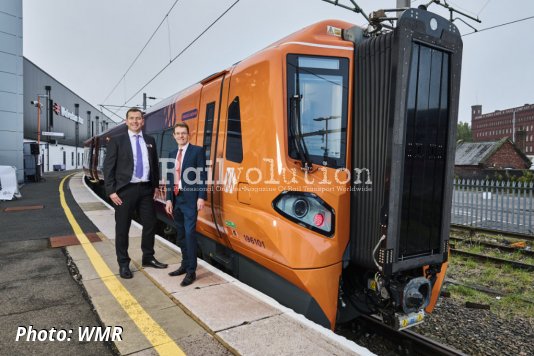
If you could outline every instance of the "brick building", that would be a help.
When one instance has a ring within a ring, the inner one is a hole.
[[[482,114],[482,105],[472,105],[472,133],[474,142],[497,141],[508,136],[514,144],[528,156],[534,157],[534,105],[526,104],[524,106],[502,110],[497,110],[492,113]]]
[[[504,138],[498,141],[488,142],[462,142],[457,145],[455,160],[455,175],[464,178],[482,178],[486,176],[492,176],[495,171],[502,170],[522,170],[527,169],[532,165],[530,160],[509,138]]]

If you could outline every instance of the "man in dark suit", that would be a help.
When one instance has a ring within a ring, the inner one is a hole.
[[[129,267],[130,259],[128,254],[129,232],[133,213],[137,210],[143,226],[141,248],[143,253],[142,262],[143,267],[167,268],[167,264],[161,263],[154,258],[154,246],[156,222],[156,217],[153,202],[153,195],[158,187],[159,175],[159,165],[155,140],[150,135],[143,135],[142,130],[144,123],[143,113],[138,108],[132,108],[127,111],[125,122],[128,129],[127,133],[109,139],[107,143],[106,155],[104,163],[104,176],[106,193],[114,204],[116,225],[115,230],[115,244],[120,276],[127,279],[132,278],[133,275]]]
[[[178,269],[168,274],[172,276],[186,275],[180,285],[185,286],[192,284],[196,280],[197,250],[196,226],[198,211],[203,209],[207,198],[206,185],[205,157],[203,148],[189,143],[189,129],[186,123],[180,122],[173,127],[173,135],[178,145],[178,149],[170,153],[169,158],[174,159],[174,167],[172,177],[168,179],[166,203],[166,212],[173,217],[177,232],[177,242],[182,252],[182,262]]]

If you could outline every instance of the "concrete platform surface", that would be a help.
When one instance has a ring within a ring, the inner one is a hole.
[[[368,350],[310,321],[269,297],[246,285],[199,259],[196,282],[187,287],[180,287],[181,277],[169,277],[168,272],[177,268],[181,260],[180,249],[162,238],[156,237],[156,258],[170,266],[166,269],[141,268],[141,226],[133,221],[130,233],[130,246],[129,251],[134,278],[129,280],[119,279],[123,285],[147,312],[165,331],[187,355],[221,355],[231,353],[245,355],[373,355]],[[78,268],[81,279],[96,310],[104,325],[123,327],[123,341],[115,341],[116,349],[123,355],[149,355],[158,354],[153,344],[148,341],[106,287],[105,279],[112,276],[99,276],[81,245],[67,247],[67,251]],[[86,215],[106,238],[102,241],[92,244],[115,276],[118,271],[114,247],[114,223],[113,209],[92,192],[85,184],[82,173],[78,173],[70,179],[70,190],[75,200]]]

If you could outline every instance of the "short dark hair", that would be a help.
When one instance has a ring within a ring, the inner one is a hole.
[[[189,129],[188,125],[184,122],[180,122],[176,123],[173,127],[173,135],[175,132],[175,128],[178,127],[185,127],[187,131],[188,135],[189,133]]]
[[[136,107],[131,107],[126,113],[126,118],[128,118],[129,113],[132,112],[139,112],[143,118],[144,116],[144,114],[142,110]]]

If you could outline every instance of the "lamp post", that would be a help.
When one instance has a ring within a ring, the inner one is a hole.
[[[37,107],[37,142],[39,150],[39,153],[36,158],[36,171],[37,181],[40,181],[41,175],[41,166],[42,166],[39,161],[40,155],[40,145],[41,127],[40,129],[41,121],[41,103],[40,99],[43,98],[48,98],[48,95],[37,95],[37,101],[31,101],[31,104],[36,107]]]
[[[146,111],[147,101],[147,99],[155,100],[157,98],[155,97],[149,96],[148,97],[146,93],[143,93],[143,111]]]
[[[76,165],[75,167],[77,170],[79,162],[78,157],[79,135],[79,104],[77,103],[74,104],[75,108],[75,114],[76,118],[75,129],[75,159]]]

